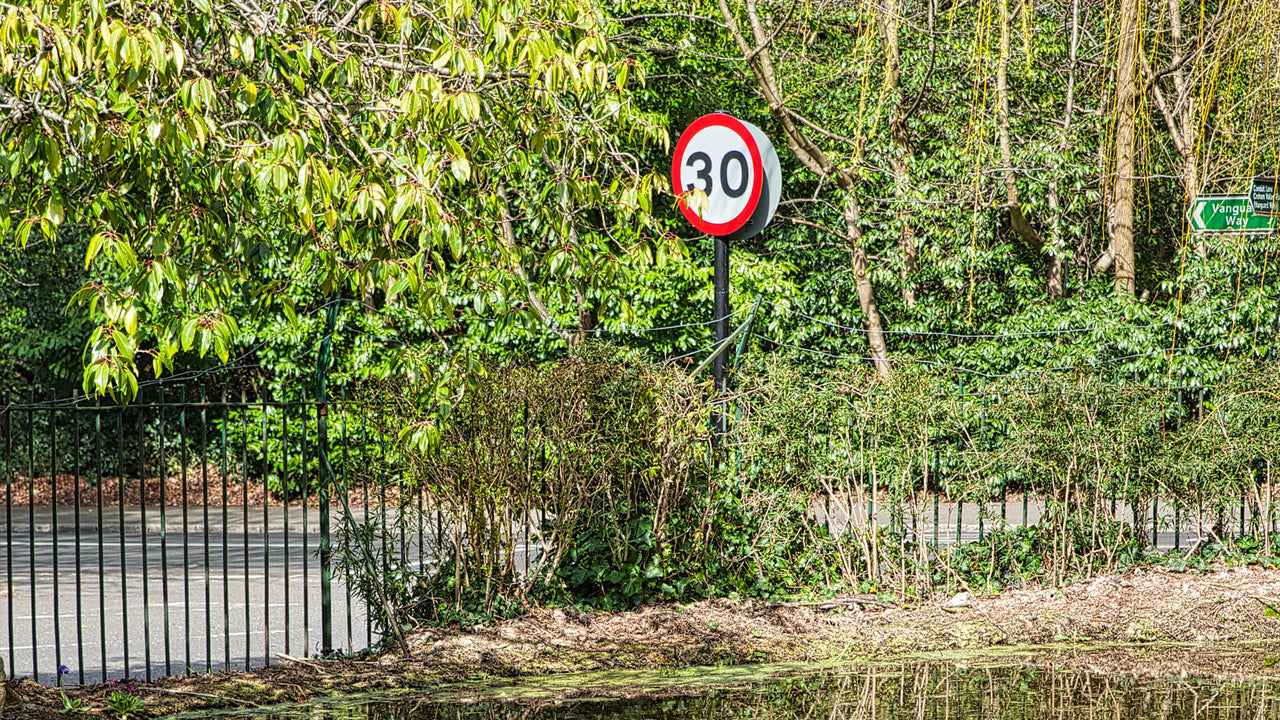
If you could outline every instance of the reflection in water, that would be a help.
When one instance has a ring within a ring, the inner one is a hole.
[[[311,719],[326,720],[1046,720],[1054,719],[1091,720],[1249,720],[1280,717],[1280,704],[1275,683],[1226,684],[1202,680],[1147,680],[1036,668],[966,668],[940,663],[910,665],[775,679],[751,689],[716,690],[689,696],[617,700],[545,700],[447,705],[405,698],[355,707],[306,707],[259,720]]]

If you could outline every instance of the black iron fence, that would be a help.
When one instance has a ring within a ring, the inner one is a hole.
[[[211,395],[195,386],[156,389],[125,408],[77,398],[6,403],[0,413],[1,522],[0,648],[13,674],[78,683],[259,667],[282,657],[359,652],[381,639],[368,609],[334,570],[333,541],[345,518],[378,529],[367,536],[382,544],[372,557],[385,568],[429,561],[448,540],[447,521],[420,492],[409,498],[394,477],[395,428],[382,421],[379,407],[342,401],[323,403]],[[897,536],[932,548],[980,540],[995,529],[1037,524],[1045,507],[1033,494],[1001,494],[990,502],[973,503],[927,491],[886,495],[873,472],[860,472],[816,497],[810,514],[833,536],[885,526],[902,530]],[[1153,498],[1140,503],[1111,502],[1110,515],[1163,549],[1184,548],[1205,536],[1275,532],[1270,477],[1250,494],[1205,508]],[[525,531],[521,561],[527,570],[533,549]],[[415,514],[416,525],[397,521],[406,511]]]
[[[369,458],[385,452],[388,443],[373,426],[368,407],[356,414],[349,403],[282,402],[260,399],[209,397],[196,388],[169,388],[123,408],[77,399],[7,404],[0,414],[0,472],[3,476],[3,597],[0,601],[0,647],[13,674],[79,683],[261,666],[283,656],[360,651],[380,639],[360,601],[332,570],[331,533],[346,506],[359,522],[387,522],[398,500],[387,501],[387,484],[368,474]],[[322,471],[327,456],[348,503],[331,498]],[[398,550],[407,555],[421,562],[425,537]]]

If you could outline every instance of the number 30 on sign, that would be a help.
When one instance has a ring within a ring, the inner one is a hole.
[[[677,144],[672,163],[673,190],[678,198],[681,211],[695,228],[710,235],[741,240],[757,234],[771,221],[780,198],[781,178],[777,155],[771,143],[758,127],[723,113],[713,113],[697,119],[685,130]]]

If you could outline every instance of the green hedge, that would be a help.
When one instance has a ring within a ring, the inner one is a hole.
[[[358,562],[348,563],[360,582],[396,590],[376,613],[381,623],[485,618],[518,612],[534,604],[580,603],[613,610],[655,600],[681,601],[720,596],[775,598],[855,589],[917,598],[942,589],[1064,580],[1151,559],[1144,541],[1152,499],[1176,503],[1206,522],[1218,549],[1229,548],[1239,530],[1221,522],[1242,499],[1270,518],[1268,481],[1280,429],[1280,369],[1265,366],[1215,388],[1183,390],[1120,384],[1080,373],[962,388],[954,377],[902,370],[888,384],[859,369],[813,377],[778,357],[751,357],[735,377],[728,437],[717,448],[710,440],[711,386],[612,346],[587,344],[561,360],[540,365],[490,364],[446,404],[414,402],[404,387],[383,395],[381,418],[402,437],[392,468],[374,471],[426,494],[432,516],[446,518],[436,561],[420,568],[375,561],[382,574],[361,580]],[[1046,501],[1045,518],[1033,529],[993,529],[981,543],[946,549],[931,546],[920,524],[937,493],[951,500],[983,503],[1025,492]],[[882,528],[855,521],[834,538],[810,516],[815,498],[864,503],[871,496],[894,509],[892,523]],[[1254,521],[1251,554],[1270,556],[1269,523]],[[1112,519],[1113,502],[1138,512],[1136,527]],[[526,540],[547,549],[526,568],[519,550]],[[393,527],[370,546],[397,548]]]

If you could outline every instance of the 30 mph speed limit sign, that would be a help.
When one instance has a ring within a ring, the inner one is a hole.
[[[735,239],[746,239],[760,232],[772,219],[780,197],[781,179],[778,158],[772,144],[757,126],[722,113],[713,113],[696,119],[682,134],[675,149],[672,167],[673,188],[683,214],[695,228],[710,235]]]

